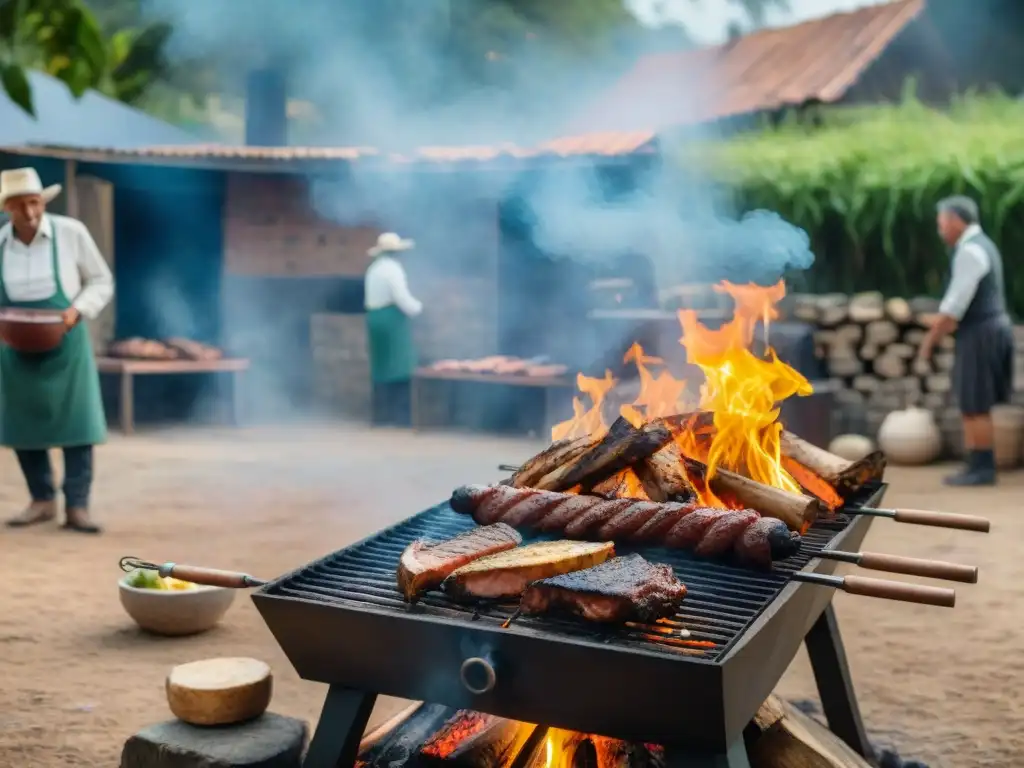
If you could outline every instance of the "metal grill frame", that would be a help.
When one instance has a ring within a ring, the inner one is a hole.
[[[741,739],[742,732],[777,683],[832,598],[832,589],[789,581],[716,661],[576,637],[530,626],[506,630],[497,625],[417,611],[375,607],[352,601],[327,602],[275,595],[292,580],[346,552],[388,535],[397,525],[273,581],[252,596],[256,606],[301,678],[373,697],[380,694],[486,712],[508,718],[633,741],[686,745],[694,750],[725,753]],[[497,672],[497,684],[490,692],[475,696],[460,683],[460,668],[471,656],[488,658]],[[858,550],[873,520],[869,516],[857,516],[826,545],[836,549]],[[831,575],[838,563],[814,558],[802,570]],[[883,484],[859,504],[877,507],[887,487]]]

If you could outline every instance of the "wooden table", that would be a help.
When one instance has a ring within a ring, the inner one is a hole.
[[[433,369],[428,366],[415,370],[412,381],[411,406],[411,416],[412,428],[419,430],[422,426],[422,412],[420,400],[422,393],[421,383],[425,381],[447,381],[461,383],[474,383],[518,387],[540,388],[544,390],[544,428],[548,429],[553,425],[552,414],[555,405],[554,399],[557,391],[575,389],[575,377],[534,377],[518,374],[495,374]]]
[[[249,369],[250,361],[246,359],[225,359],[205,361],[189,360],[148,360],[101,357],[96,359],[99,373],[120,376],[119,425],[121,432],[130,436],[134,431],[134,377],[138,375],[169,375],[192,374],[227,373],[232,375],[232,393],[231,397],[232,421],[237,425],[240,421],[240,412],[239,381],[241,374]]]

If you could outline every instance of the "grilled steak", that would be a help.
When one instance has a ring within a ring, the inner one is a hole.
[[[446,541],[434,542],[419,540],[413,542],[402,552],[397,572],[398,587],[406,601],[413,604],[421,593],[437,587],[455,570],[479,558],[514,548],[523,542],[521,535],[507,524],[497,524],[473,529]]]
[[[610,542],[598,543],[574,541],[552,541],[528,545],[478,559],[454,571],[442,584],[442,589],[457,599],[495,599],[520,597],[530,582],[591,567],[614,556],[614,545]]]
[[[732,554],[743,563],[768,568],[775,561],[797,554],[801,540],[799,534],[789,531],[784,522],[774,518],[762,518],[756,511],[701,507],[695,503],[662,503],[633,499],[605,500],[597,497],[506,486],[469,485],[456,489],[449,502],[455,511],[472,515],[479,524],[504,523],[517,527],[560,533],[571,538],[662,545],[690,550],[701,556],[711,557]]]
[[[670,566],[659,564],[652,564],[638,554],[617,557],[591,568],[534,582],[526,590],[520,603],[523,614],[540,614],[555,611],[565,611],[590,621],[606,623],[622,623],[628,621],[650,622],[674,615],[686,594],[686,588],[675,576]]]

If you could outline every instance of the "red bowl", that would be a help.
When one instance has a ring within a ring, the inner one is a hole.
[[[66,331],[61,312],[53,310],[36,310],[12,308],[0,309],[0,342],[22,353],[45,353],[53,350],[60,345]]]

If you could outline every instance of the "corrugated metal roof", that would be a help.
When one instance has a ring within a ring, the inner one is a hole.
[[[184,130],[94,91],[89,91],[76,100],[65,84],[42,72],[28,71],[28,78],[32,88],[36,117],[30,117],[0,92],[0,145],[55,144],[70,146],[88,146],[100,143],[111,148],[125,148],[153,144],[192,144],[201,140]]]
[[[658,131],[815,101],[832,102],[839,100],[903,29],[924,10],[926,0],[901,0],[842,13],[784,28],[762,30],[715,47],[646,56],[587,109],[573,124],[619,130],[645,129]]]
[[[168,145],[122,148],[62,146],[58,145],[0,147],[2,151],[31,156],[81,160],[89,162],[154,162],[215,168],[245,166],[271,166],[323,161],[355,162],[377,160],[401,165],[420,164],[458,164],[559,157],[624,156],[653,151],[656,146],[656,135],[650,131],[583,134],[559,138],[528,147],[509,144],[496,146],[422,147],[405,154],[387,153],[371,147],[262,147],[207,144],[179,146]]]

